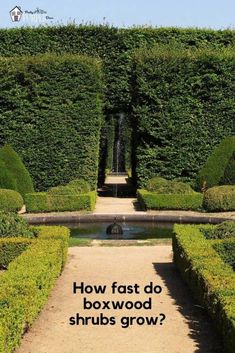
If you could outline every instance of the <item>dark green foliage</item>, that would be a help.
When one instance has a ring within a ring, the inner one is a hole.
[[[235,238],[231,238],[233,239],[229,239],[212,242],[213,246],[213,247],[219,254],[223,261],[229,265],[235,270]]]
[[[28,238],[24,238],[21,237],[17,238],[0,238],[0,270],[2,269],[6,269],[11,261],[12,261],[24,251],[27,249],[28,245],[30,245],[33,241]]]
[[[68,183],[68,187],[72,188],[74,191],[74,193],[78,194],[83,193],[87,193],[91,191],[91,190],[90,186],[88,182],[82,179],[75,179],[77,180],[72,180],[72,181]]]
[[[91,211],[95,208],[97,193],[96,195],[96,191],[89,192],[84,194],[75,194],[73,189],[65,186],[64,185],[63,190],[65,190],[65,194],[61,193],[56,194],[43,192],[27,194],[25,200],[27,212],[37,212],[68,211],[75,211],[84,210]],[[70,195],[68,191],[72,193]]]
[[[225,185],[223,186],[219,186],[211,188],[206,191],[204,195],[203,203],[203,207],[208,211],[231,211],[235,210],[235,185]]]
[[[0,352],[8,353],[12,353],[15,348],[19,345],[21,338],[26,329],[32,324],[47,301],[53,287],[63,268],[65,258],[67,253],[68,243],[65,239],[68,238],[68,230],[63,227],[58,230],[58,227],[50,227],[48,236],[44,233],[41,238],[39,233],[38,239],[30,246],[8,266],[8,271],[1,275],[0,288],[0,333]],[[63,235],[63,229],[65,230]]]
[[[155,177],[151,179],[147,182],[147,184],[146,189],[149,191],[156,192],[159,194],[193,194],[195,193],[191,186],[185,183],[172,180],[167,180],[163,178],[159,177]]]
[[[133,126],[135,130],[135,142],[134,147],[136,151],[135,172],[139,185],[143,187],[150,178],[157,174],[170,179],[179,178],[183,180],[191,180],[195,178],[199,170],[215,146],[226,136],[233,135],[235,131],[235,122],[234,118],[235,110],[233,95],[234,97],[235,54],[234,50],[186,50],[165,46],[149,50],[143,49],[138,51],[134,57],[133,72]]]
[[[9,172],[11,176],[15,179],[16,185],[15,191],[16,190],[17,191],[24,197],[26,193],[32,192],[34,191],[33,184],[32,180],[30,175],[18,154],[14,151],[12,147],[8,145],[6,145],[0,149],[0,160],[4,162],[8,172]],[[19,137],[19,131],[17,130],[16,130],[18,134]]]
[[[32,176],[37,190],[43,190],[56,185],[62,185],[74,179],[80,178],[88,180],[95,189],[97,184],[99,147],[101,119],[101,82],[100,63],[96,60],[91,58],[73,55],[56,56],[47,54],[43,56],[12,59],[0,59],[0,74],[2,78],[0,84],[0,141],[9,143],[19,152]]]
[[[34,237],[34,233],[30,228],[27,222],[20,216],[14,213],[6,212],[0,212],[0,238],[20,237],[29,238]]]
[[[161,209],[184,210],[199,210],[202,206],[203,195],[199,193],[194,192],[193,194],[161,194],[147,191],[142,189],[143,190],[138,190],[137,194],[138,200],[143,209],[148,209],[157,210]]]
[[[110,122],[106,123],[105,133],[106,137],[106,166],[105,164],[106,173],[111,172],[114,166],[114,152],[115,134],[115,120],[113,116],[112,116],[109,121]]]
[[[233,353],[235,345],[235,299],[234,295],[235,281],[235,275],[230,266],[226,265],[217,252],[213,248],[213,241],[206,240],[200,230],[201,226],[185,225],[174,225],[173,246],[174,260],[183,278],[189,286],[195,298],[202,306],[206,308],[208,312],[214,321],[224,341],[225,347],[229,353]]]
[[[203,186],[210,188],[217,185],[221,184],[222,182],[226,184],[231,184],[235,183],[234,177],[235,175],[235,170],[232,169],[235,167],[234,159],[235,151],[235,136],[233,137],[227,137],[214,149],[212,153],[208,158],[205,164],[200,171],[197,178],[197,189],[201,190]]]
[[[0,189],[0,211],[12,212],[16,212],[20,210],[23,207],[24,203],[22,196],[17,192],[13,190],[5,189]]]
[[[216,239],[233,238],[231,237],[235,238],[235,221],[226,221],[222,223],[217,225],[218,226],[213,227],[213,230],[211,235],[211,239]]]
[[[165,44],[168,43],[178,43],[183,47],[209,47],[218,48],[235,44],[235,35],[233,30],[227,30],[219,31],[199,29],[159,28],[139,28],[121,29],[105,26],[78,26],[70,25],[68,26],[34,28],[25,28],[5,30],[0,30],[0,55],[6,57],[24,55],[33,55],[50,52],[63,53],[79,53],[93,56],[97,56],[102,59],[103,63],[105,83],[105,105],[107,111],[119,112],[128,110],[131,100],[131,91],[129,83],[131,74],[131,63],[132,53],[135,49],[145,45],[149,47],[157,43]],[[20,42],[20,46],[15,44]]]
[[[16,181],[14,177],[11,172],[7,169],[6,164],[5,165],[4,161],[0,160],[0,188],[3,189],[7,189],[16,190]]]
[[[225,169],[223,179],[219,182],[222,184],[235,184],[235,152],[233,156],[230,160],[227,165]]]

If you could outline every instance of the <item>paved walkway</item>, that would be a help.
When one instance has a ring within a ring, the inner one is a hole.
[[[171,246],[153,246],[153,247],[73,248],[69,248],[69,259],[64,271],[52,293],[49,301],[39,318],[24,338],[20,347],[15,353],[223,353],[211,323],[200,307],[196,306],[187,288],[182,281],[172,262]],[[136,294],[127,295],[116,294],[110,297],[110,293],[100,295],[86,295],[89,300],[139,300],[143,301],[151,296],[153,300],[153,310],[103,310],[104,316],[114,316],[118,324],[114,326],[69,326],[69,318],[77,313],[83,316],[98,316],[102,310],[95,310],[87,311],[82,310],[82,294],[72,295],[72,285],[74,281],[94,285],[105,285],[110,286],[115,280],[120,284],[132,284],[136,283],[142,287],[149,282],[162,286],[163,290],[159,295]],[[166,318],[163,325],[151,326],[139,326],[135,324],[128,328],[121,328],[120,323],[121,317],[125,316],[142,317],[159,316],[160,312],[164,314]]]
[[[122,189],[124,192],[127,187],[127,181],[128,175],[123,175],[121,176],[107,176],[105,184],[102,190],[105,196],[100,196],[97,198],[97,202],[94,214],[105,214],[126,213],[130,214],[136,212],[134,205],[136,202],[136,198],[126,197],[122,197]]]

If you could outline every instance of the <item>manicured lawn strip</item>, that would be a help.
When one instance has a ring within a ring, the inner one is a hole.
[[[137,193],[138,200],[144,209],[150,209],[154,210],[163,209],[197,210],[202,207],[203,195],[199,193],[189,194],[190,195],[184,194],[160,194],[152,192],[149,192],[143,189],[139,189]]]
[[[217,252],[213,248],[211,241],[205,239],[200,229],[203,226],[187,225],[175,225],[174,229],[173,242],[174,260],[181,273],[182,276],[191,289],[196,299],[205,307],[217,326],[219,332],[221,332],[226,349],[232,353],[235,345],[235,297],[234,293],[235,289],[235,274],[230,266],[225,264]]]
[[[44,192],[35,193],[27,194],[25,200],[27,212],[37,212],[68,211],[75,211],[84,210],[91,211],[95,208],[97,193],[96,195],[96,191],[92,191],[85,194],[63,195],[55,195]]]
[[[22,336],[35,319],[47,300],[51,290],[53,287],[62,270],[67,251],[68,244],[66,241],[69,235],[69,231],[64,227],[46,227],[47,229],[40,228],[38,239],[32,241],[32,243],[23,253],[10,263],[7,271],[1,276],[0,283],[0,352],[8,353],[12,353],[19,343]],[[26,240],[21,238],[22,244]]]

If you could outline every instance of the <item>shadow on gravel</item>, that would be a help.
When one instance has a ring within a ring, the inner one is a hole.
[[[156,272],[163,280],[169,292],[170,297],[173,299],[178,308],[178,310],[184,317],[190,330],[190,337],[197,343],[197,349],[193,353],[226,353],[223,348],[222,341],[213,325],[213,323],[204,309],[195,302],[189,289],[183,281],[177,269],[173,263],[152,263]]]

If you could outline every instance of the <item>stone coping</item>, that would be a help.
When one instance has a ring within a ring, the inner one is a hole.
[[[81,223],[104,222],[112,222],[116,216],[117,221],[121,222],[123,221],[128,222],[155,222],[190,223],[198,223],[196,224],[205,223],[210,223],[214,224],[222,222],[226,220],[235,220],[235,212],[211,213],[204,213],[188,211],[159,211],[139,212],[138,211],[131,213],[92,213],[70,212],[60,212],[29,214],[21,214],[30,224],[45,224],[68,223]]]

